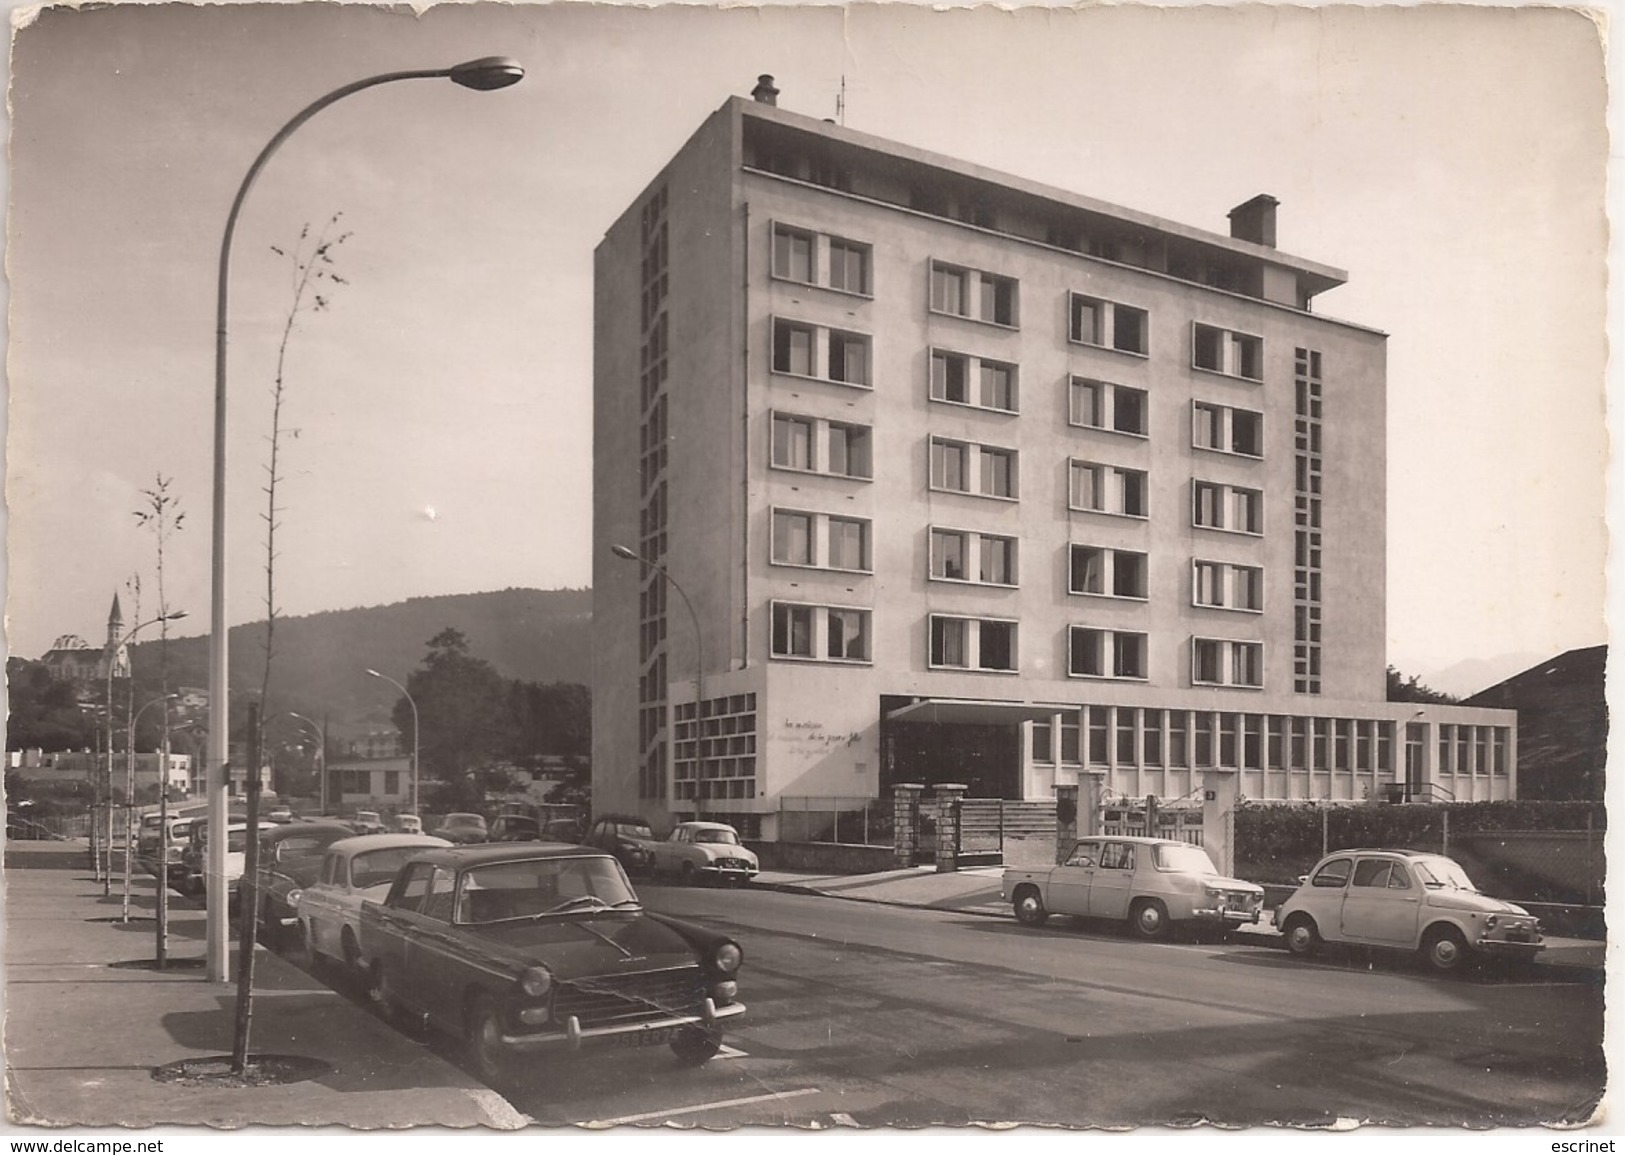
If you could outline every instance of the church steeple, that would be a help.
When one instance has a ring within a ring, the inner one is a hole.
[[[119,598],[116,591],[112,600],[108,624],[108,630],[107,645],[110,650],[118,645],[123,628],[123,617]]]
[[[103,668],[104,672],[110,669],[113,677],[130,677],[130,667],[128,649],[123,644],[124,622],[119,598],[115,590],[108,621],[108,631]]]

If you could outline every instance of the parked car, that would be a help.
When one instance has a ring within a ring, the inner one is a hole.
[[[1335,852],[1323,858],[1277,912],[1276,920],[1290,952],[1301,957],[1315,954],[1324,943],[1348,943],[1417,952],[1430,968],[1443,973],[1458,970],[1473,956],[1531,960],[1544,946],[1537,919],[1520,906],[1480,893],[1458,863],[1448,857],[1404,849],[1358,849]]]
[[[325,850],[335,842],[356,836],[350,825],[331,821],[291,821],[261,830],[256,880],[244,896],[258,901],[259,938],[268,946],[274,948],[298,925],[291,897],[317,880]]]
[[[1002,898],[1012,904],[1016,918],[1025,925],[1042,926],[1052,914],[1125,921],[1137,936],[1147,939],[1166,938],[1174,927],[1208,926],[1222,928],[1259,922],[1265,892],[1257,884],[1219,875],[1204,848],[1181,841],[1125,836],[1098,836],[1078,840],[1064,862],[1046,869],[1006,868],[1002,878]]]
[[[487,841],[489,832],[486,820],[482,815],[473,813],[449,813],[433,833],[437,836],[457,844],[481,843]]]
[[[380,899],[386,893],[402,863],[418,851],[451,845],[444,839],[428,835],[372,834],[338,840],[326,848],[315,882],[289,896],[294,909],[306,964],[314,971],[329,960],[340,960],[355,972],[360,970],[359,915],[364,898]]]
[[[359,834],[387,833],[387,828],[379,812],[370,810],[357,810],[350,822]]]
[[[626,870],[634,873],[649,869],[653,859],[653,849],[656,841],[649,822],[644,818],[626,815],[607,814],[598,818],[581,841],[582,845],[609,853],[618,859]]]
[[[542,824],[540,832],[540,840],[577,844],[581,843],[585,831],[583,821],[578,817],[547,818]]]
[[[189,832],[189,841],[181,853],[179,870],[172,873],[169,884],[188,897],[201,897],[206,891],[207,847],[209,824],[206,819],[194,820]],[[227,886],[229,909],[234,912],[237,904],[239,886],[245,865],[247,842],[247,822],[233,818],[227,824],[227,843],[223,873]]]
[[[463,1038],[475,1070],[494,1083],[510,1076],[519,1057],[601,1044],[643,1047],[667,1043],[684,1063],[702,1063],[720,1051],[723,1021],[744,1013],[735,981],[744,953],[733,938],[644,910],[619,863],[608,854],[571,846],[505,844],[416,852],[403,867],[385,899],[362,904],[361,937],[371,996],[384,1013],[399,1011]]]
[[[756,855],[742,844],[735,829],[727,824],[703,821],[677,823],[667,840],[654,843],[652,849],[653,872],[676,875],[687,885],[709,880],[741,884],[749,882],[759,871],[759,862]]]
[[[148,871],[156,875],[158,871],[158,859],[163,840],[162,835],[162,823],[159,815],[155,813],[144,816],[138,840],[138,857]],[[190,832],[195,819],[193,815],[170,815],[168,822],[169,827],[168,848],[168,867],[172,872],[181,865],[183,854],[190,841]]]
[[[497,817],[490,825],[487,840],[491,842],[514,842],[539,841],[542,837],[540,824],[534,816],[505,813]]]
[[[421,818],[414,814],[401,814],[396,816],[394,823],[395,833],[423,834],[423,826]]]

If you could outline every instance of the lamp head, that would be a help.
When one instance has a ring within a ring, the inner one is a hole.
[[[379,672],[372,668],[368,668],[364,671],[367,675],[381,678],[382,676]]]
[[[493,56],[478,59],[453,66],[448,73],[450,79],[458,85],[479,91],[491,91],[508,87],[520,81],[524,75],[524,69],[518,62],[509,57]]]
[[[616,544],[611,546],[611,552],[617,557],[628,560],[640,560],[638,555],[631,549],[623,545]]]

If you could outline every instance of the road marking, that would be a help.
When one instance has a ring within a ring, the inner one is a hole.
[[[721,1046],[717,1057],[728,1058],[733,1058],[748,1057],[748,1054],[731,1046],[725,1044]]]
[[[592,1120],[581,1125],[595,1128],[604,1128],[633,1123],[659,1118],[665,1118],[763,1102],[792,1098],[816,1093],[820,1090],[814,1086],[791,1091],[777,1092],[755,1096],[718,1101],[682,1108],[648,1112],[604,1120]]]

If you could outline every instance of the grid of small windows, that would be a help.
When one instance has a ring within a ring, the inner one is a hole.
[[[694,702],[679,703],[674,710],[674,772],[673,795],[675,800],[746,799],[756,796],[757,721],[755,692],[703,699],[697,719]]]
[[[667,455],[668,249],[667,188],[662,185],[642,208],[641,379],[642,421],[640,431],[640,554],[658,563],[667,549]],[[666,596],[663,576],[651,567],[644,567],[640,592],[639,763],[639,798],[658,799],[666,796]]]
[[[1322,392],[1322,361],[1320,352],[1298,347],[1295,352],[1295,556],[1294,579],[1294,688],[1296,693],[1317,694],[1321,693],[1322,623]]]

